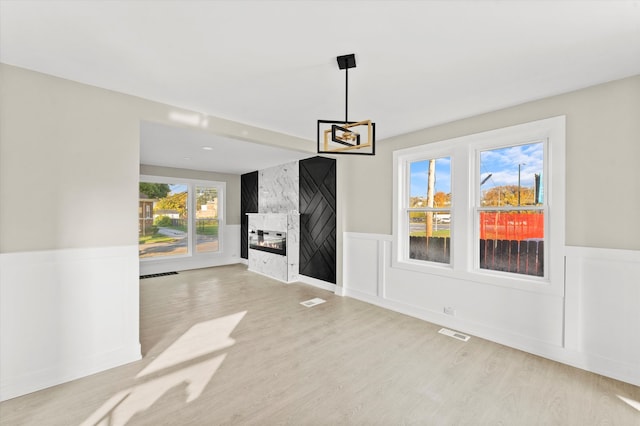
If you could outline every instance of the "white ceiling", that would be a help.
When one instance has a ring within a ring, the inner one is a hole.
[[[355,52],[358,67],[349,71],[349,118],[375,120],[377,141],[415,130],[640,73],[640,1],[193,1],[12,1],[0,0],[0,61],[14,65],[315,141],[317,120],[344,118],[344,71],[338,71],[335,57]],[[168,148],[173,162],[190,156],[177,141],[191,137],[190,133],[165,139],[177,142]],[[146,144],[161,143],[143,140],[142,161],[148,162]],[[252,153],[252,143],[239,158],[242,162]],[[216,163],[206,163],[204,167],[210,171]]]
[[[301,152],[263,145],[216,135],[196,129],[182,128],[143,121],[140,128],[141,140],[140,156],[142,164],[174,167],[197,170],[213,171],[221,173],[240,174],[272,167],[307,158],[313,155],[308,152]]]

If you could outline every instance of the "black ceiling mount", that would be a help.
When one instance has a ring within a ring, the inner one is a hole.
[[[356,68],[355,54],[347,54],[349,55],[338,56],[337,59],[338,65],[341,70],[343,69]]]

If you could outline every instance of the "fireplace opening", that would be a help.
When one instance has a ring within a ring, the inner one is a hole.
[[[286,232],[273,231],[267,230],[252,230],[249,234],[249,248],[285,256],[286,254]]]

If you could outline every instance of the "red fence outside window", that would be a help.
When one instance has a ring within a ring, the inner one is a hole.
[[[544,214],[541,212],[480,212],[480,239],[485,240],[516,240],[520,241],[525,240],[540,239],[544,239]]]

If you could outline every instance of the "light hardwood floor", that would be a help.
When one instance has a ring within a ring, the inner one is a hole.
[[[182,272],[178,275],[141,280],[141,340],[144,357],[141,361],[1,403],[0,425],[245,425],[337,425],[344,424],[377,425],[640,425],[640,412],[629,403],[640,402],[640,388],[473,337],[466,343],[438,334],[438,326],[303,284],[286,285],[247,271],[243,264]],[[299,302],[317,297],[327,302],[307,309]],[[140,375],[143,370],[159,366],[153,373]]]

